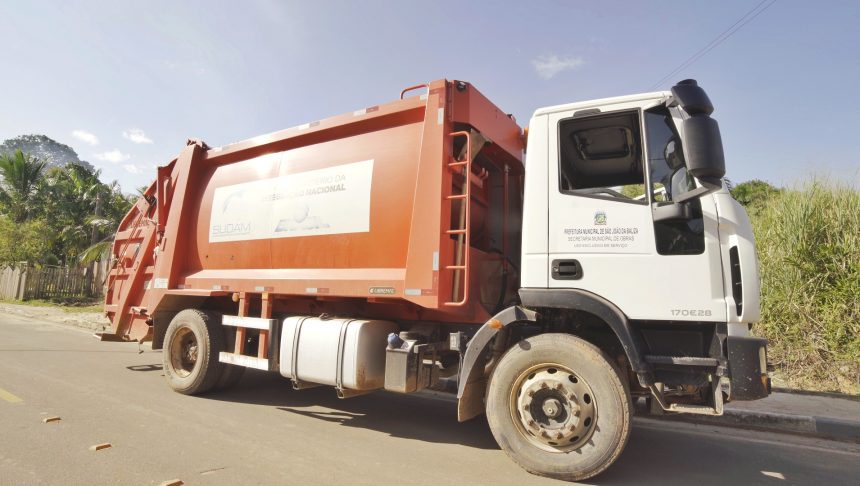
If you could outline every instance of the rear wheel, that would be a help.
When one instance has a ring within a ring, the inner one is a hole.
[[[212,314],[194,309],[188,309],[180,312],[173,318],[166,332],[164,342],[163,360],[165,375],[171,388],[180,393],[192,395],[206,392],[214,387],[222,376],[223,366],[218,360],[218,353],[224,349],[224,336],[218,319]]]
[[[603,352],[588,342],[567,334],[543,334],[523,340],[505,353],[492,375],[487,398],[487,418],[495,439],[508,456],[529,472],[562,480],[582,480],[595,476],[610,466],[622,452],[629,435],[631,416],[630,394],[618,370]]]

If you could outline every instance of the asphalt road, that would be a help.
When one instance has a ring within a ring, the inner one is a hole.
[[[295,392],[280,376],[249,372],[236,389],[202,397],[188,397],[170,391],[162,376],[160,351],[139,350],[136,344],[98,342],[83,330],[0,314],[0,484],[157,484],[177,478],[188,484],[470,484],[517,485],[561,483],[524,473],[497,448],[483,418],[458,425],[454,404],[444,399],[379,393],[339,401],[330,387]],[[596,484],[855,484],[860,470],[860,446],[719,428],[637,419],[627,449],[612,468],[592,482]],[[88,449],[98,443],[110,443],[113,447],[95,452]],[[60,422],[42,423],[43,417],[60,416]]]

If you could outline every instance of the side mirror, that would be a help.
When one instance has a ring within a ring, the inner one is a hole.
[[[683,121],[683,127],[685,135],[685,148],[688,172],[698,179],[717,184],[725,174],[725,161],[720,132],[718,124],[715,120],[706,115],[697,115]]]
[[[718,122],[709,116],[713,111],[713,106],[704,90],[699,86],[695,80],[689,79],[678,82],[672,89],[674,100],[691,116],[683,121],[684,139],[684,147],[688,172],[707,186],[719,186],[721,178],[725,175],[725,162]]]

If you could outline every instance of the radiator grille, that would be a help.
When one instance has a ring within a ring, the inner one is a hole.
[[[737,246],[733,246],[730,250],[730,259],[732,290],[733,297],[736,304],[736,311],[738,316],[742,315],[743,305],[743,293],[741,271],[739,258],[739,254]]]

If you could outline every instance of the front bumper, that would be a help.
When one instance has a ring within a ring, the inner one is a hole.
[[[771,392],[771,383],[767,371],[767,340],[762,338],[738,336],[727,336],[728,364],[731,383],[730,394],[730,400],[745,401],[755,400],[767,397]]]

